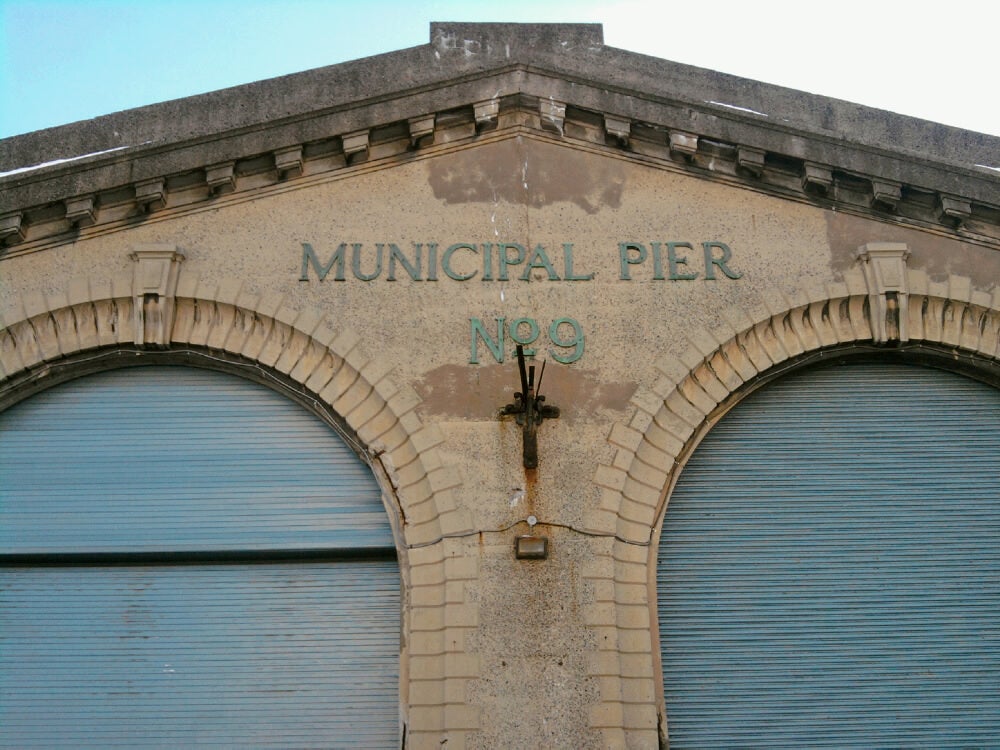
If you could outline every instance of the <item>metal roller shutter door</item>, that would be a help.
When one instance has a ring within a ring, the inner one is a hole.
[[[0,415],[0,548],[6,563],[0,577],[0,747],[395,747],[398,743],[399,578],[390,528],[373,475],[336,433],[298,405],[262,386],[219,373],[174,367],[142,367],[83,378],[34,397]]]
[[[955,375],[918,367],[867,364],[820,369],[789,376],[748,397],[721,420],[695,451],[671,496],[660,541],[657,586],[661,654],[670,748],[1000,748],[1000,390]]]

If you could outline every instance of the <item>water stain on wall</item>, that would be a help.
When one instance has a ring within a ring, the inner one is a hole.
[[[911,252],[907,265],[911,268],[923,269],[933,281],[943,281],[951,274],[971,278],[973,287],[988,291],[1000,280],[1000,253],[971,243],[902,226],[834,212],[827,212],[827,233],[832,255],[832,269],[840,279],[844,272],[857,265],[855,254],[860,246],[870,242],[905,242]]]
[[[422,415],[467,420],[495,420],[501,407],[514,400],[513,393],[520,389],[516,362],[504,365],[476,366],[444,365],[426,373],[414,386],[422,401],[419,408]],[[638,386],[634,383],[602,383],[597,376],[597,371],[578,370],[549,363],[545,370],[541,391],[547,403],[561,409],[560,420],[567,421],[590,418],[600,411],[608,410],[624,413],[629,407],[629,401]]]
[[[591,215],[605,207],[616,208],[620,206],[625,182],[625,170],[621,164],[613,160],[582,154],[578,151],[516,137],[470,150],[461,151],[429,162],[429,183],[436,197],[448,204],[507,202],[537,208],[562,201],[574,203]]]

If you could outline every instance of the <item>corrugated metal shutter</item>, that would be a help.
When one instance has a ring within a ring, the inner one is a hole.
[[[220,373],[175,367],[145,367],[93,375],[38,395],[0,415],[0,566],[0,638],[0,747],[397,747],[398,743],[399,576],[389,524],[374,477],[343,440],[317,418],[271,389]]]
[[[335,548],[393,548],[392,537],[378,487],[369,469],[329,427],[294,402],[261,385],[217,372],[177,367],[144,367],[118,370],[76,380],[46,392],[5,412],[0,433],[0,475],[4,476],[0,548],[8,552],[176,551]]]
[[[962,377],[930,369],[887,365],[855,365],[814,370],[783,379],[741,402],[706,437],[683,472],[669,502],[659,547],[657,590],[663,677],[671,748],[1000,748],[1000,391]]]
[[[3,687],[0,697],[0,746],[14,748],[206,747],[259,748],[397,747],[398,739],[399,586],[395,561],[311,563],[132,566],[17,567],[5,570],[1,598]]]

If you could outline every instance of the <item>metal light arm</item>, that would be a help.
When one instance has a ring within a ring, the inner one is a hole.
[[[545,418],[558,418],[560,413],[558,407],[546,405],[544,396],[536,395],[536,387],[534,380],[535,368],[533,364],[526,370],[523,346],[519,344],[517,350],[520,377],[522,390],[514,394],[515,401],[504,406],[501,415],[514,415],[518,424],[522,426],[523,444],[523,464],[525,468],[533,469],[538,467],[537,428]],[[545,364],[543,361],[538,381],[537,387],[539,391],[544,373]]]

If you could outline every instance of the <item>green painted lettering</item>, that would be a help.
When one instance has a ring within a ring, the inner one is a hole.
[[[523,245],[516,243],[498,243],[499,261],[499,269],[498,280],[503,281],[508,281],[508,267],[512,265],[518,265],[523,263],[527,252]],[[516,251],[516,255],[512,258],[507,251],[512,248]]]
[[[323,281],[335,264],[338,269],[333,279],[341,282],[345,280],[344,272],[345,264],[344,258],[346,243],[341,243],[331,257],[328,263],[322,266],[311,244],[302,242],[303,252],[300,281],[309,281],[308,272],[310,264],[317,275],[319,281]]]
[[[355,277],[364,281],[370,281],[378,278],[382,271],[382,265],[383,245],[380,243],[376,245],[376,263],[375,270],[370,274],[363,273],[361,269],[361,255],[362,243],[352,243],[352,271]]]
[[[719,242],[702,242],[705,261],[705,276],[706,280],[715,280],[714,266],[717,266],[728,279],[738,279],[742,277],[742,272],[733,272],[727,265],[732,255],[732,251],[725,243]],[[721,257],[715,257],[713,251],[714,247],[720,249],[722,254]]]
[[[427,281],[438,281],[437,270],[437,255],[438,243],[427,243],[428,255],[428,266]]]
[[[504,353],[505,317],[496,317],[497,329],[496,341],[494,341],[485,329],[481,320],[477,318],[470,318],[471,334],[470,364],[479,364],[478,349],[478,341],[482,339],[497,363],[502,363],[504,359]]]
[[[412,280],[417,281],[421,280],[421,267],[422,245],[414,242],[414,258],[412,264],[401,251],[395,243],[389,243],[390,252],[389,255],[387,281],[395,281],[395,265],[397,260],[401,263]]]
[[[559,276],[555,271],[542,245],[538,243],[528,259],[526,267],[519,278],[524,281],[530,281],[530,273],[533,268],[544,268],[548,275],[549,281],[555,281],[559,280]]]
[[[485,243],[482,245],[483,257],[483,270],[482,281],[489,281],[493,280],[492,257],[493,243]]]
[[[620,266],[620,280],[631,280],[631,278],[628,266],[642,263],[646,260],[647,252],[645,246],[640,243],[634,242],[623,242],[619,244]],[[635,255],[630,254],[634,251]]]
[[[536,343],[540,336],[540,327],[536,319],[524,317],[511,320],[505,327],[505,317],[497,317],[496,322],[496,335],[494,339],[480,318],[470,318],[470,364],[479,364],[479,344],[484,343],[496,362],[503,363],[505,354],[505,337],[509,337],[513,344],[518,344],[525,347]],[[555,349],[549,347],[548,354],[556,361],[563,364],[570,364],[578,360],[583,356],[585,349],[584,333],[581,324],[572,318],[563,317],[555,320],[548,326],[548,336]],[[537,348],[525,348],[524,353],[528,356],[535,356],[538,352]],[[570,329],[572,335],[566,336],[566,327]]]
[[[549,328],[548,335],[553,344],[561,348],[573,348],[573,352],[563,356],[550,348],[549,353],[556,361],[565,364],[569,364],[578,360],[583,356],[585,347],[582,326],[574,319],[566,317],[553,321]],[[562,339],[559,335],[559,328],[564,325],[569,325],[573,330],[573,336],[570,340]]]
[[[661,247],[661,242],[651,242],[654,264],[654,271],[653,280],[664,280]]]
[[[508,331],[511,338],[515,344],[520,344],[525,347],[533,342],[538,338],[539,332],[539,328],[537,322],[531,318],[520,318],[510,322]],[[525,348],[524,351],[525,356],[534,356],[536,350]],[[527,334],[521,334],[521,326],[527,326]]]
[[[583,275],[575,275],[573,267],[574,260],[573,257],[573,243],[563,243],[564,259],[564,280],[571,281],[592,280],[594,277],[594,273]]]
[[[693,249],[692,244],[685,242],[667,242],[667,254],[670,280],[692,280],[698,277],[698,272],[685,272],[680,270],[681,266],[687,266],[688,261],[686,256],[678,256],[676,252],[676,248],[684,248]]]
[[[457,243],[448,247],[445,251],[442,257],[442,269],[447,276],[452,279],[462,281],[467,280],[475,276],[477,272],[475,269],[464,274],[460,274],[454,271],[451,267],[451,259],[453,254],[460,249],[465,249],[469,250],[474,254],[478,254],[478,250],[476,246],[468,243]]]

